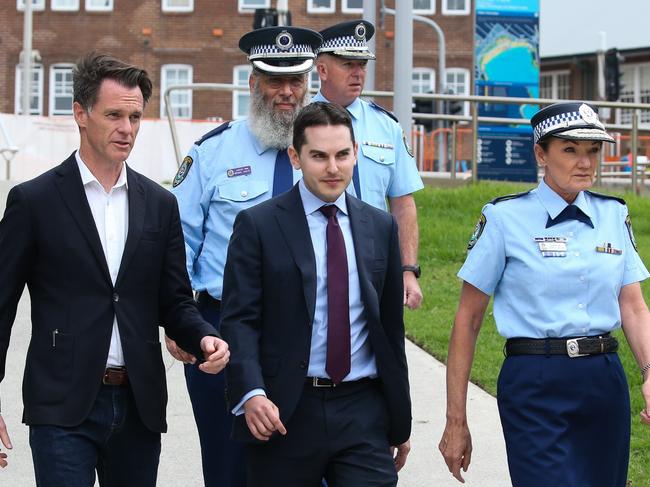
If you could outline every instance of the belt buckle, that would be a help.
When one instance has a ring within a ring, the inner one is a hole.
[[[579,353],[579,341],[584,339],[588,337],[580,337],[582,338],[568,339],[566,342],[566,347],[567,353],[570,358],[574,358],[589,355],[587,354],[583,354]]]
[[[313,377],[312,380],[312,386],[316,388],[327,388],[335,387],[337,386],[333,383],[328,384],[326,383],[319,383],[320,378],[318,377]]]

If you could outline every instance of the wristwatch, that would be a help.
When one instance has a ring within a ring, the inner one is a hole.
[[[421,274],[421,270],[420,265],[417,264],[413,265],[403,265],[402,267],[402,271],[404,272],[408,271],[413,272],[416,278],[419,278]]]

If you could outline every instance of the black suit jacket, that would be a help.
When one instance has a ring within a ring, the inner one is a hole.
[[[159,432],[166,431],[165,413],[167,393],[158,326],[163,325],[167,334],[188,350],[200,356],[199,344],[202,336],[215,335],[215,330],[201,318],[193,300],[185,263],[184,245],[176,199],[168,191],[127,167],[129,211],[128,234],[116,283],[112,284],[99,237],[84,190],[74,153],[62,164],[34,179],[16,186],[9,193],[4,217],[0,223],[0,379],[4,377],[7,349],[19,299],[26,283],[31,297],[32,336],[29,347],[23,384],[24,423],[78,426],[87,416],[99,391],[109,349],[114,314],[116,315],[130,383],[141,418],[149,429]]]
[[[256,388],[263,388],[279,409],[281,419],[286,426],[293,413],[303,390],[310,356],[311,332],[316,300],[316,264],[310,234],[297,184],[291,191],[238,214],[229,246],[224,278],[221,332],[230,344],[231,356],[227,371],[229,408],[238,404],[246,393]],[[410,436],[411,416],[403,321],[403,284],[397,226],[392,216],[348,195],[347,203],[370,341],[376,360],[378,372],[391,421],[389,439],[394,446],[406,441]],[[233,433],[234,437],[242,441],[255,441],[248,429],[243,415],[236,418]]]

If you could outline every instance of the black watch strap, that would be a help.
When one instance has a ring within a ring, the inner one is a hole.
[[[415,264],[416,265],[403,265],[402,267],[402,271],[404,272],[408,271],[413,272],[416,278],[419,278],[421,274],[421,269],[419,265]]]

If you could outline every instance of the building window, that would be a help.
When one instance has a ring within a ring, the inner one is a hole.
[[[307,0],[307,13],[335,13],[335,0]]]
[[[41,11],[45,9],[45,0],[32,0],[32,10],[35,11]],[[17,10],[22,11],[24,11],[25,7],[25,0],[17,0]]]
[[[51,9],[54,11],[75,11],[79,10],[79,0],[51,0]]]
[[[30,114],[35,115],[41,115],[43,111],[43,65],[32,65],[32,79],[30,91]],[[22,114],[22,66],[16,66],[15,81],[15,114]]]
[[[113,11],[113,0],[86,0],[85,7],[86,11]]]
[[[644,103],[650,103],[650,64],[639,64],[637,65],[622,65],[620,70],[622,75],[621,80],[622,85],[619,100],[621,102]],[[632,110],[616,109],[617,114],[616,119],[619,124],[632,124]],[[646,125],[650,124],[650,110],[638,110],[639,118],[639,123]]]
[[[171,65],[163,65],[161,71],[161,93],[160,114],[161,118],[166,118],[166,112],[164,94],[168,87],[175,85],[184,85],[192,83],[193,73],[193,69],[191,65],[169,64]],[[173,116],[180,119],[192,119],[192,90],[173,90],[170,95]]]
[[[442,0],[442,13],[445,15],[466,15],[470,14],[470,0]]]
[[[559,99],[570,99],[570,71],[555,71],[553,72],[545,72],[540,75],[540,98]]]
[[[73,112],[72,108],[73,100],[73,65],[68,64],[54,65],[50,68],[49,95],[49,115],[71,115]]]
[[[249,12],[253,11],[258,8],[270,8],[270,0],[238,0],[238,8],[239,12]]]
[[[192,12],[194,8],[194,0],[162,0],[162,12]]]
[[[342,13],[353,13],[357,14],[359,13],[363,13],[363,0],[342,0]]]
[[[435,0],[413,0],[413,14],[422,14],[429,15],[435,13]]]
[[[240,119],[246,117],[248,114],[250,95],[249,90],[245,91],[233,91],[233,98],[232,119]],[[252,71],[251,65],[240,65],[233,68],[233,84],[239,86],[248,88],[249,84],[249,77]]]
[[[469,70],[461,68],[446,68],[446,86],[445,88],[448,93],[459,95],[469,96],[470,92],[470,74]],[[464,102],[462,115],[469,115],[470,109],[469,102]]]
[[[412,73],[412,94],[418,94],[433,93],[435,88],[435,71],[430,68],[413,68]]]

